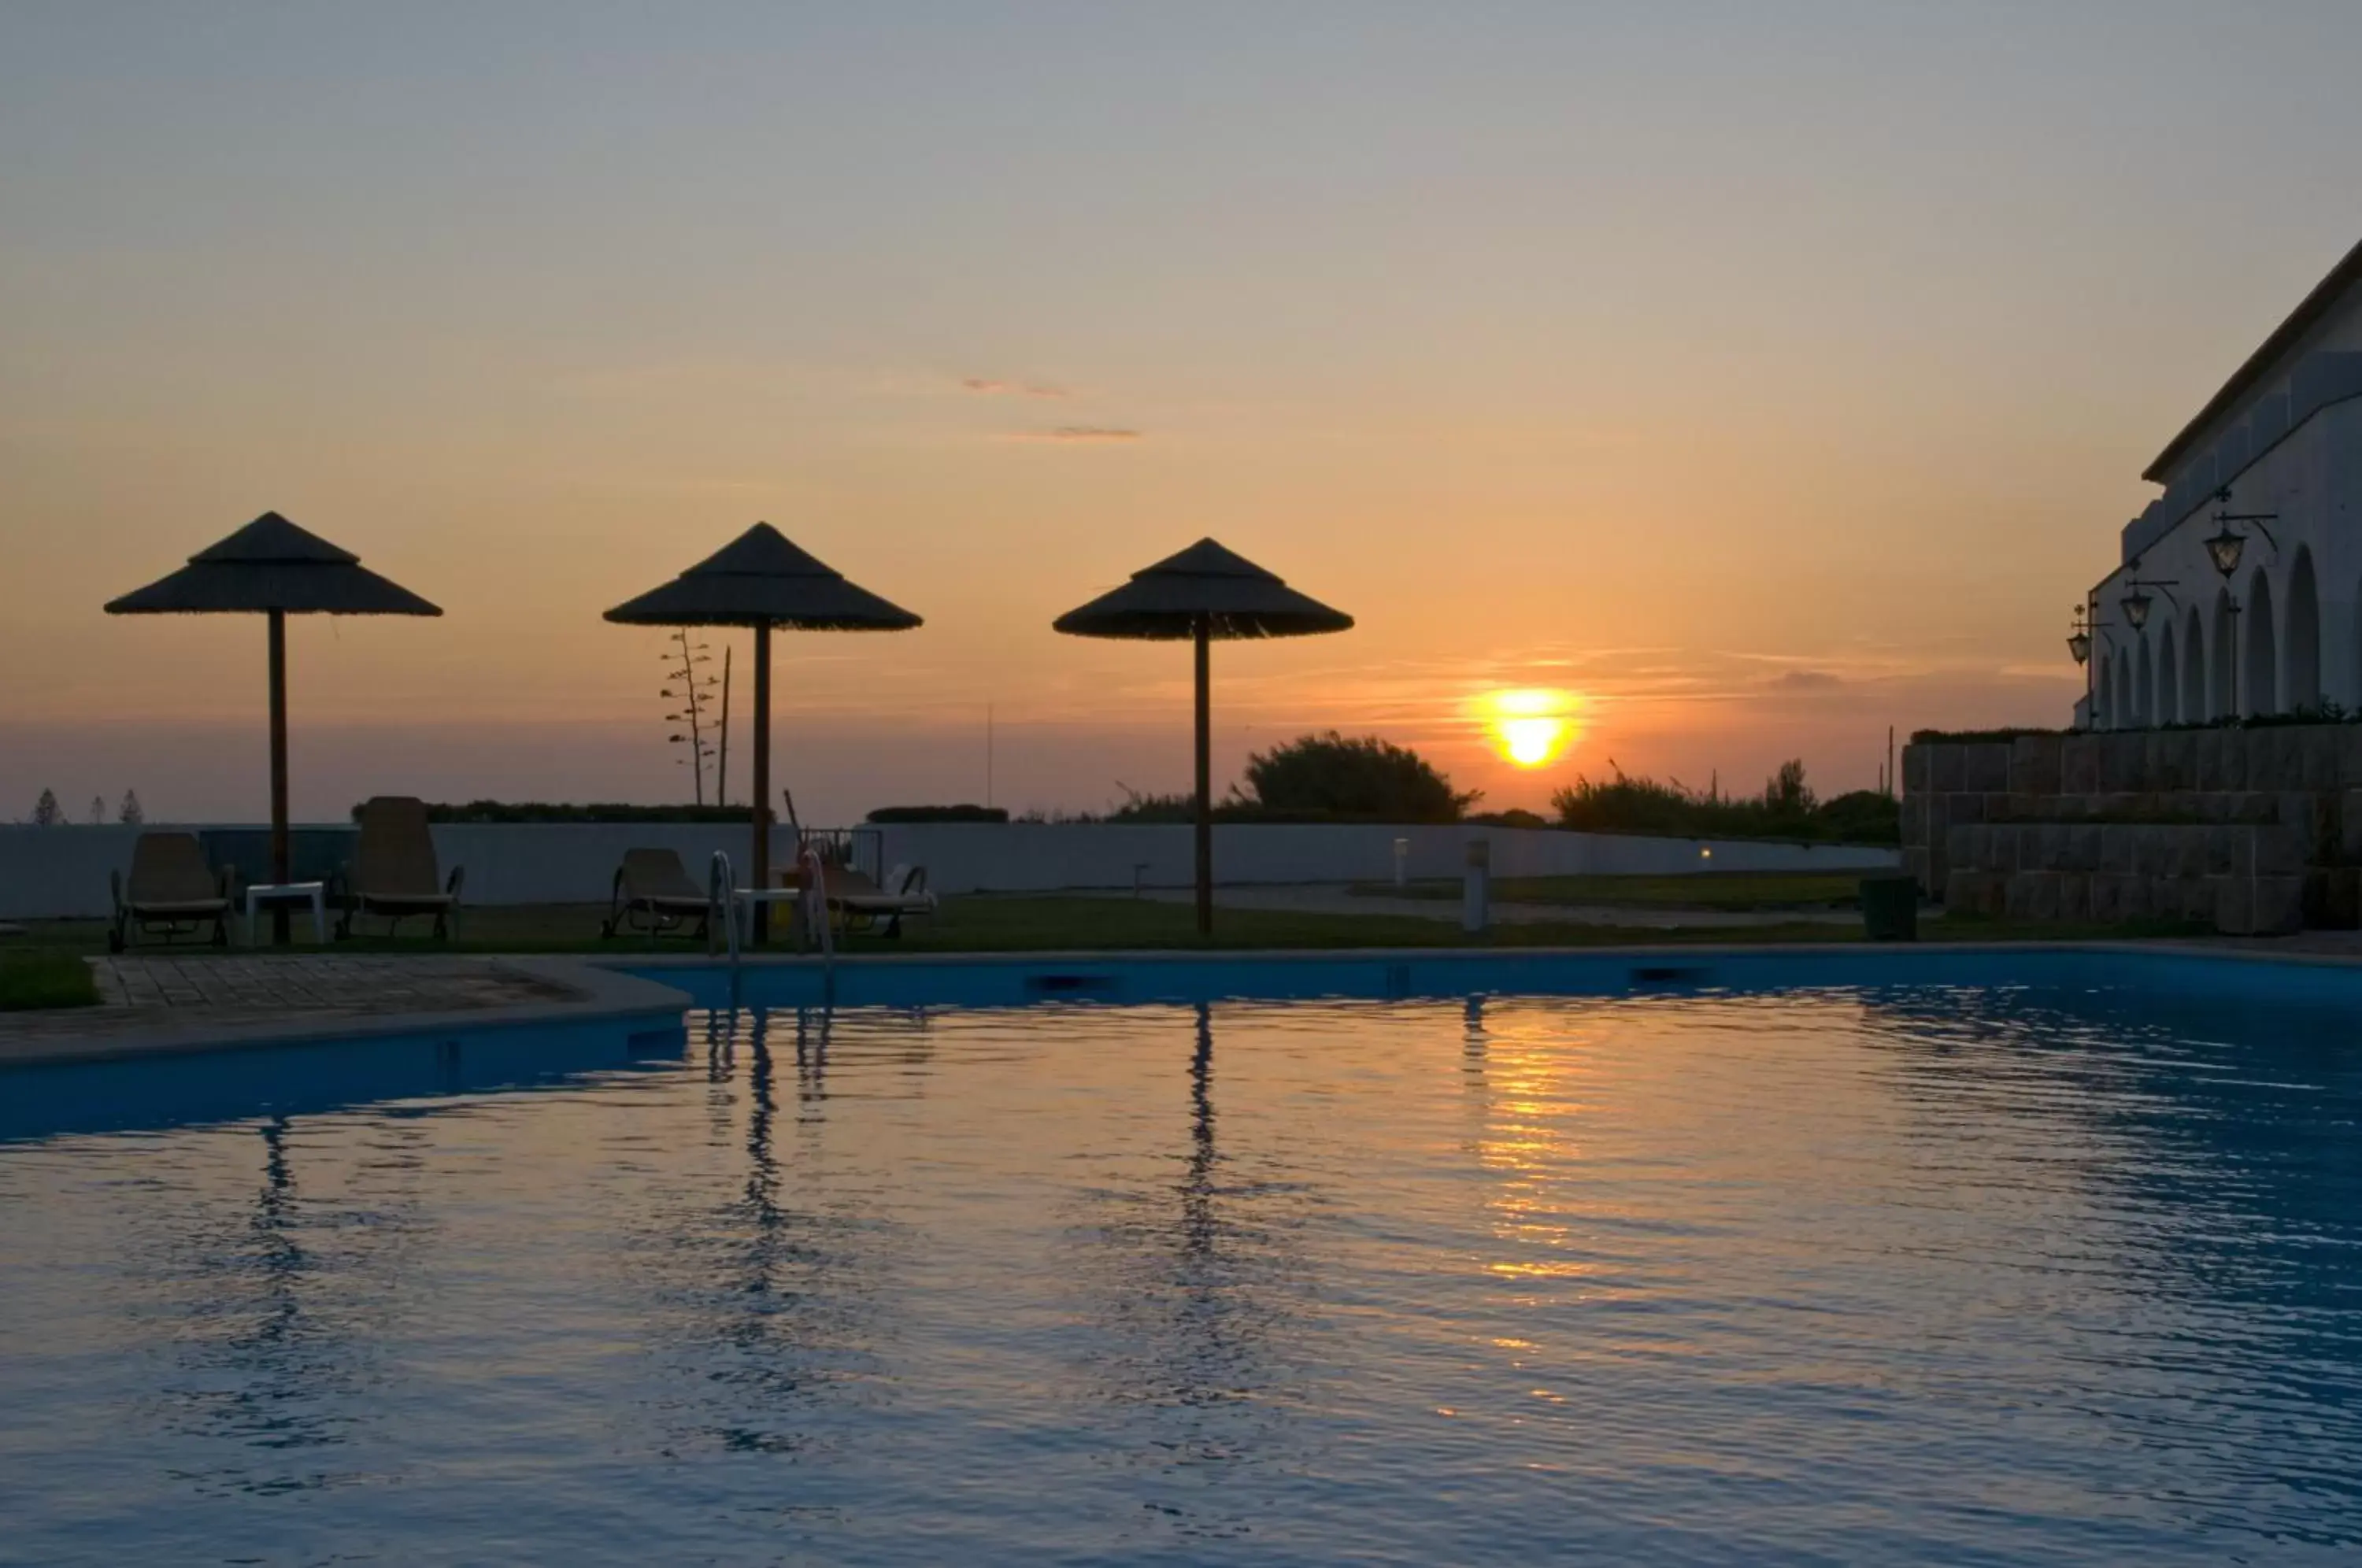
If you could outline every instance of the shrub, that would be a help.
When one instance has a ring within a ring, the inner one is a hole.
[[[1251,756],[1244,773],[1255,804],[1269,813],[1317,812],[1334,819],[1407,823],[1448,823],[1459,821],[1482,792],[1453,792],[1448,777],[1410,750],[1374,736],[1347,739],[1333,730],[1325,735],[1307,735],[1270,751]]]
[[[1900,843],[1900,803],[1878,791],[1852,791],[1821,804],[1806,781],[1803,763],[1793,759],[1781,767],[1757,798],[1730,800],[1699,794],[1678,783],[1627,777],[1618,769],[1610,779],[1595,780],[1584,776],[1551,798],[1561,826],[1580,831],[1706,838],[1759,838],[1887,844]]]
[[[2142,731],[2188,731],[2254,729],[2318,725],[2338,725],[2362,723],[2362,709],[2351,710],[2326,699],[2320,703],[2272,713],[2222,717],[2138,726]],[[1912,744],[2002,744],[2024,737],[2050,737],[2106,732],[2082,731],[2036,727],[2005,727],[1988,730],[1955,731],[1923,729],[1911,733]]]
[[[1458,822],[1481,792],[1453,792],[1447,777],[1412,751],[1373,736],[1348,740],[1333,731],[1325,735],[1308,735],[1249,757],[1245,780],[1251,794],[1235,786],[1213,804],[1211,815],[1220,822],[1275,823],[1417,823]],[[1120,783],[1127,801],[1098,820],[1115,823],[1186,823],[1195,821],[1194,792],[1146,793]]]
[[[2051,728],[2019,726],[1986,730],[1948,731],[1923,729],[1913,732],[1909,737],[1912,744],[1985,744],[2007,742],[2027,736],[2057,736],[2073,732]]]
[[[1069,819],[1127,823],[1184,823],[1195,822],[1195,798],[1194,792],[1144,793],[1123,787],[1127,802],[1101,816]],[[1275,816],[1233,791],[1229,797],[1213,801],[1212,815],[1215,820],[1225,822],[1266,822],[1286,820],[1314,820],[1309,818]]]
[[[1814,792],[1805,782],[1805,769],[1801,759],[1791,759],[1783,763],[1777,771],[1766,783],[1763,797],[1764,809],[1774,814],[1804,816],[1811,813],[1816,803]]]
[[[101,999],[89,966],[74,954],[42,950],[0,953],[0,1012],[96,1005]]]
[[[1830,836],[1849,843],[1874,844],[1899,844],[1901,840],[1900,802],[1896,798],[1881,791],[1865,790],[1848,792],[1818,805],[1816,815],[1827,827]]]
[[[480,800],[463,803],[429,802],[426,807],[428,820],[435,823],[747,823],[750,819],[750,808],[672,804],[511,802]],[[351,813],[356,821],[359,817],[361,807],[356,804]]]
[[[1108,812],[1103,820],[1113,823],[1189,823],[1195,820],[1195,796],[1191,793],[1143,793],[1120,785],[1127,797],[1125,804]],[[1222,803],[1217,802],[1218,813]]]
[[[1579,775],[1573,785],[1555,792],[1551,800],[1563,827],[1589,832],[1625,832],[1695,836],[1702,812],[1710,805],[1677,785],[1668,785],[1650,778],[1630,778],[1617,770],[1612,779],[1597,780]]]
[[[1008,810],[971,804],[947,805],[891,806],[874,809],[867,813],[866,822],[875,824],[949,823],[1005,823],[1010,820]]]

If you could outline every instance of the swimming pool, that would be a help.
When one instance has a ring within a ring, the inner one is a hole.
[[[2103,954],[1525,965],[1009,964],[842,971],[824,1010],[805,970],[752,971],[679,1033],[535,1030],[20,1073],[0,1081],[0,1559],[30,1562],[2304,1562],[2341,1556],[2362,1536],[2362,1085],[2352,1042],[2362,976]]]

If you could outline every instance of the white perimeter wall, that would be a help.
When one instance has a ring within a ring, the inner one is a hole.
[[[1897,867],[1899,853],[1888,848],[1659,838],[1461,826],[1217,825],[1216,878],[1224,884],[1385,880],[1393,875],[1393,842],[1407,839],[1411,877],[1458,878],[1471,840],[1488,841],[1496,877],[1749,870],[1867,870]],[[1187,824],[897,824],[882,828],[885,864],[924,864],[933,888],[944,893],[1131,888],[1188,886],[1193,878],[1192,834]],[[724,825],[594,824],[445,824],[433,829],[444,869],[465,866],[464,900],[475,904],[591,903],[607,900],[614,869],[628,847],[673,847],[701,885],[712,852],[729,852],[743,881],[748,860],[746,830]],[[115,826],[0,827],[0,918],[95,917],[109,913],[109,872],[127,868],[137,828]],[[783,828],[775,834],[773,865],[786,866],[793,836]]]
[[[1469,826],[1216,825],[1215,876],[1221,883],[1291,883],[1388,879],[1393,874],[1393,845],[1397,837],[1409,841],[1409,875],[1415,878],[1458,878],[1471,840],[1489,841],[1495,877],[1596,873],[1678,873],[1703,870],[1883,868],[1899,865],[1899,854],[1888,849],[1653,838]],[[927,865],[932,887],[942,892],[1046,890],[1064,888],[1131,888],[1137,869],[1143,887],[1186,887],[1194,883],[1194,834],[1187,824],[900,824],[885,828],[885,862]]]

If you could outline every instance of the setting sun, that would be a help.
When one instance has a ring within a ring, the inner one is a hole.
[[[1488,732],[1502,757],[1521,768],[1538,768],[1558,757],[1577,733],[1573,714],[1581,701],[1574,693],[1545,689],[1500,690],[1484,694],[1477,701]]]

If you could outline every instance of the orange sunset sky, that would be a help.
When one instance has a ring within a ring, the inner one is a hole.
[[[1217,778],[1256,747],[1330,726],[1412,744],[1501,807],[1608,767],[1748,788],[1795,754],[1825,792],[1872,783],[1888,727],[2064,722],[2081,679],[2062,647],[2069,608],[2114,559],[2115,531],[2151,494],[2138,469],[2356,235],[2350,172],[2362,9],[2100,5],[1253,6],[7,7],[0,31],[0,820],[137,788],[154,817],[255,817],[264,805],[260,622],[103,616],[100,605],[271,507],[445,606],[443,620],[301,622],[292,636],[295,812],[326,818],[369,792],[557,799],[686,797],[657,700],[660,635],[598,618],[761,519],[928,622],[913,634],[780,638],[778,766],[810,821],[891,802],[983,798],[988,704],[999,805],[1076,809],[1187,784],[1187,658],[1180,648],[1056,637],[1051,618],[1207,533],[1360,619],[1347,635],[1216,650]],[[1485,690],[1536,686],[1581,694],[1575,744],[1531,771],[1501,760],[1470,706]]]

